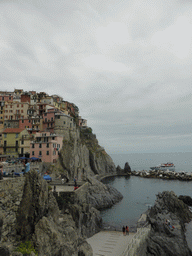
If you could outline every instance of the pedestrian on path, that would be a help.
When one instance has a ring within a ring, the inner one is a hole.
[[[125,235],[125,227],[123,225],[122,232],[123,230],[123,235]]]
[[[129,236],[129,227],[127,226],[125,227],[126,231],[126,236],[128,234]]]
[[[74,181],[74,186],[77,187],[77,178],[75,176]]]

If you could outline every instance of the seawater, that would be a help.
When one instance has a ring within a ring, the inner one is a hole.
[[[192,182],[173,180],[150,179],[133,176],[129,178],[122,177],[110,178],[104,182],[110,184],[123,194],[123,199],[112,207],[108,209],[101,211],[101,215],[103,219],[104,226],[108,228],[112,227],[116,229],[120,231],[123,225],[129,225],[130,229],[134,229],[138,220],[143,212],[145,212],[150,206],[154,204],[158,192],[169,191],[174,191],[178,195],[188,195],[192,197]],[[143,154],[111,155],[112,158],[117,167],[119,164],[123,169],[125,162],[129,162],[130,166],[132,170],[149,170],[151,166],[154,166],[166,162],[172,162],[175,164],[177,172],[182,171],[188,172],[192,172],[192,152],[185,153],[162,153],[158,154],[154,153],[150,154]]]
[[[122,177],[110,178],[106,180],[105,179],[105,183],[110,184],[123,194],[123,198],[121,201],[110,208],[105,210],[101,211],[101,215],[103,219],[105,226],[110,226],[115,227],[119,230],[124,225],[128,225],[133,228],[135,227],[137,222],[141,215],[143,213],[152,205],[153,205],[156,199],[156,195],[160,192],[167,191],[174,191],[178,195],[187,195],[192,196],[192,182],[187,182],[175,180],[171,181],[169,180],[153,179],[143,178],[135,176],[128,178]]]

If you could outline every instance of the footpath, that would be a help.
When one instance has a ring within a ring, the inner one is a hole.
[[[98,233],[87,239],[86,239],[89,244],[90,244],[93,250],[93,256],[118,256],[123,255],[123,253],[128,244],[130,243],[135,233],[129,233],[129,235],[123,235],[123,233],[118,231],[102,231]]]

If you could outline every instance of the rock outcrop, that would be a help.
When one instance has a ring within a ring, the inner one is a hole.
[[[93,176],[97,174],[101,174],[101,175],[109,173],[116,173],[116,168],[111,158],[100,145],[99,145],[95,135],[92,132],[91,128],[81,129],[77,128],[72,132],[69,131],[69,136],[64,137],[64,144],[62,149],[60,153],[60,157],[55,169],[59,170],[60,174],[66,175],[69,179],[73,179],[76,176],[78,180],[82,179],[82,175],[88,176],[89,175]]]
[[[145,255],[150,256],[154,255],[161,256],[188,256],[192,255],[192,254],[187,244],[184,231],[185,231],[184,223],[189,222],[192,218],[192,214],[189,210],[188,206],[178,199],[174,192],[162,192],[157,195],[157,199],[154,205],[150,210],[148,214],[148,220],[151,225],[151,231],[148,239],[146,253]]]
[[[111,207],[113,205],[118,202],[123,198],[122,194],[113,187],[109,185],[104,184],[97,180],[93,177],[88,177],[88,182],[78,189],[77,198],[77,200],[76,198],[78,204],[83,204],[87,202],[97,209],[102,209]]]
[[[76,224],[72,214],[68,213],[60,214],[56,200],[52,193],[49,189],[47,183],[38,175],[36,171],[31,171],[26,174],[25,178],[19,178],[5,181],[1,181],[0,194],[1,192],[0,203],[1,207],[0,212],[0,231],[1,235],[0,250],[7,255],[19,255],[18,253],[14,252],[21,241],[31,241],[37,251],[39,256],[77,256],[79,255],[88,256],[92,255],[92,250],[83,237]],[[91,218],[91,212],[90,214],[90,220]]]
[[[180,195],[179,198],[181,200],[186,204],[189,206],[192,206],[192,198],[189,196]]]

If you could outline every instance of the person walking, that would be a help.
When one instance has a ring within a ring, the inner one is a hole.
[[[30,164],[26,158],[26,161],[24,163],[25,171],[24,169],[24,174],[25,174],[30,171]]]
[[[75,176],[74,181],[74,187],[77,187],[77,178]]]
[[[125,228],[126,232],[126,236],[128,234],[129,236],[129,227],[127,225]]]
[[[123,235],[125,235],[125,229],[124,225],[122,229]]]

